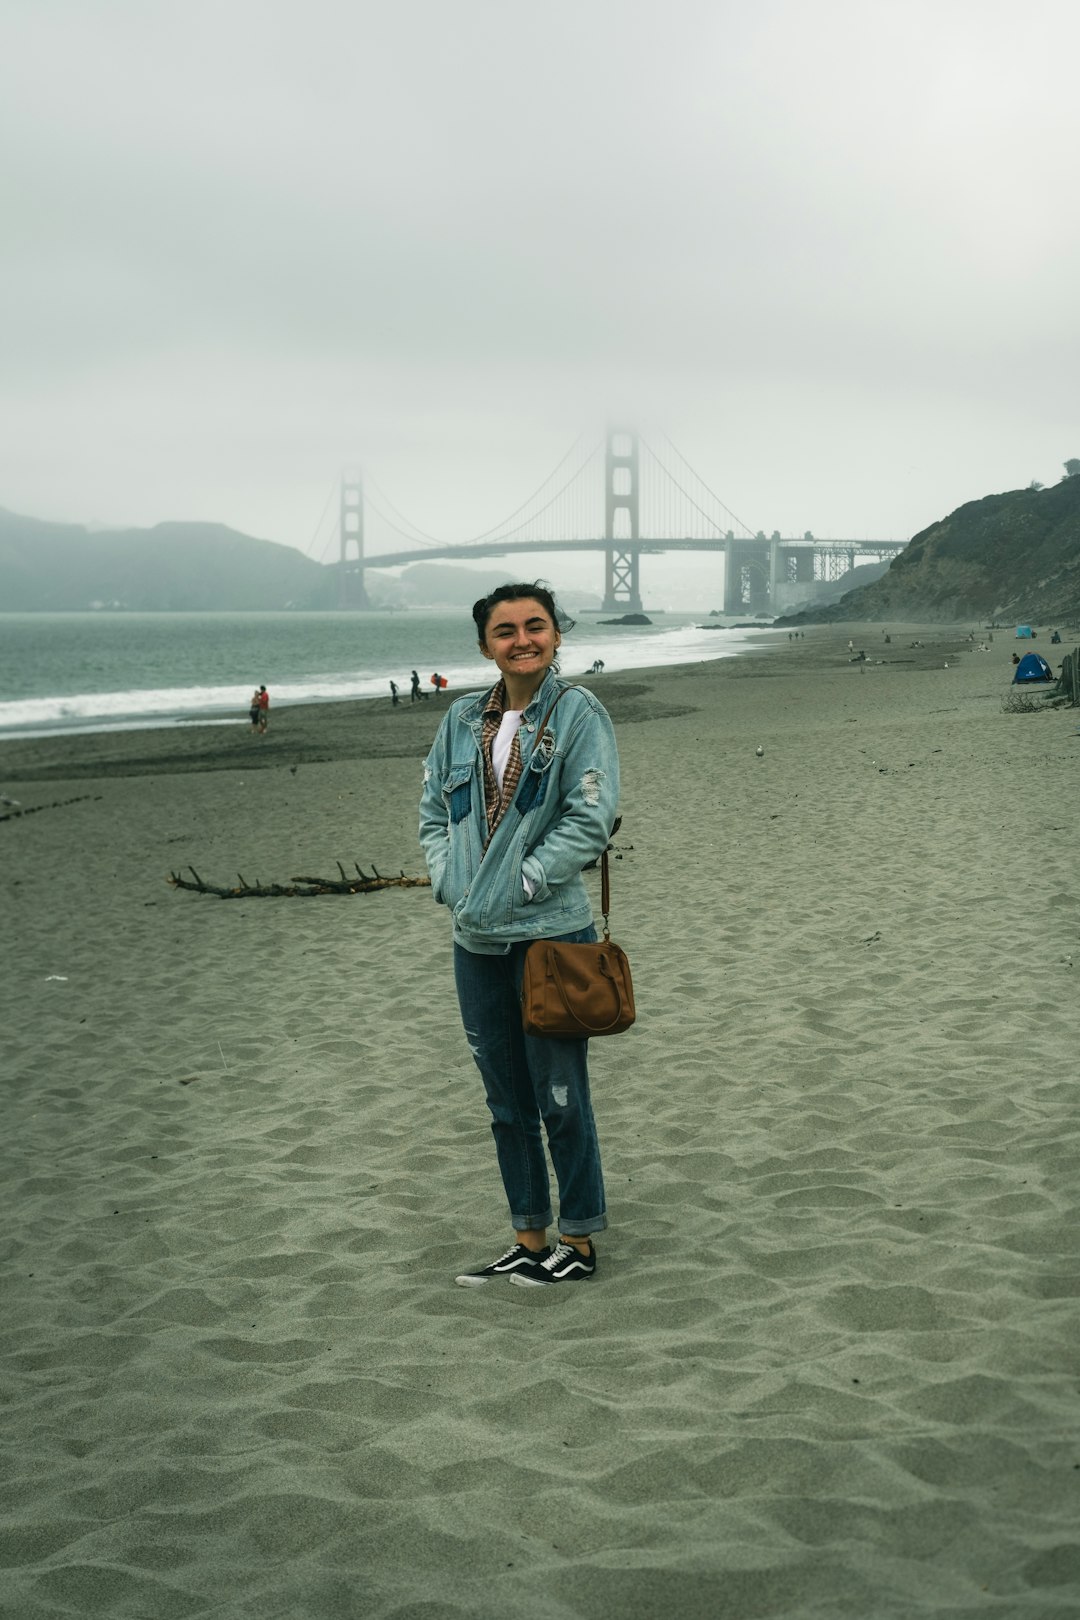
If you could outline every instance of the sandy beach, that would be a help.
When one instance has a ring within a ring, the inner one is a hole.
[[[591,1065],[611,1217],[594,1280],[570,1289],[454,1288],[453,1273],[494,1256],[510,1237],[479,1080],[460,1030],[446,918],[423,887],[347,897],[222,900],[169,887],[170,870],[268,883],[352,866],[421,875],[415,804],[440,705],[341,704],[276,713],[266,740],[222,726],[47,739],[0,745],[0,788],[32,812],[0,823],[5,926],[0,1617],[104,1616],[111,1620],[909,1620],[1043,1620],[1080,1614],[1080,1189],[1076,1048],[1080,999],[1080,710],[1004,713],[1014,641],[1004,630],[980,653],[961,628],[843,625],[734,660],[598,677],[592,684],[616,721],[625,782],[611,926],[633,964],[640,1022],[621,1038],[593,1043]]]

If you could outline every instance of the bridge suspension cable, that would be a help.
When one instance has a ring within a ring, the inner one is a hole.
[[[477,543],[518,535],[550,510],[577,482],[587,470],[603,444],[602,438],[589,451],[571,477],[540,506],[529,512],[528,517],[519,522],[520,515],[533,505],[553,481],[580,445],[584,436],[580,435],[531,496],[499,523],[490,529],[472,537],[468,544]]]
[[[678,491],[718,534],[723,533],[724,525],[705,509],[685,487],[644,438],[640,438],[640,442],[658,468]],[[746,532],[746,536],[752,536],[754,531],[743,520],[733,513],[705,482],[670,438],[664,433],[665,441],[709,496],[726,516]]]
[[[416,540],[436,546],[442,546],[446,542],[428,534],[412,522],[390,499],[369,474],[365,478],[365,500],[387,526],[407,539]],[[380,499],[408,528],[403,529],[383,512],[367,492],[374,487]]]
[[[577,486],[579,499],[567,501],[561,514],[574,534],[584,533],[582,522],[588,512],[590,530],[595,528],[598,500],[595,492],[584,493],[580,487],[583,477],[596,459],[604,441],[600,440],[590,448],[572,475],[540,505],[536,504],[580,448],[585,435],[579,435],[533,493],[512,512],[493,527],[459,544],[466,545],[496,542],[500,539],[529,537],[552,540],[560,538],[559,523],[540,525],[545,531],[542,535],[537,528],[541,519],[552,513],[565,496]],[[368,473],[365,479],[365,503],[370,513],[391,531],[415,546],[443,547],[447,542],[424,531],[404,514]],[[327,516],[325,511],[315,534]]]
[[[605,479],[607,475],[604,451],[611,434],[599,438],[583,452],[586,436],[580,434],[532,494],[496,525],[454,545],[453,550],[472,547],[487,555],[497,551],[501,540],[519,547],[525,542],[554,547],[566,539],[581,542],[604,539]],[[754,531],[719,498],[666,433],[663,442],[687,471],[680,477],[644,437],[638,436],[640,447],[660,477],[652,477],[641,491],[639,534],[651,540],[721,540],[732,532],[725,520],[751,539]],[[365,481],[364,502],[377,527],[405,542],[409,550],[446,550],[447,542],[422,530],[398,508],[369,474]],[[331,504],[329,500],[313,537],[313,545],[323,527]],[[384,549],[368,533],[367,554]]]
[[[321,516],[316,524],[307,548],[307,554],[320,563],[326,563],[338,548],[338,536],[336,522],[331,527],[319,551],[315,549],[322,529],[339,496],[339,485],[335,482],[330,488]]]

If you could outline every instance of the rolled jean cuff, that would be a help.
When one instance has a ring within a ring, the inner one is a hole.
[[[608,1224],[606,1213],[584,1220],[559,1221],[559,1229],[560,1233],[567,1236],[584,1237],[605,1230]]]
[[[550,1206],[545,1214],[528,1214],[520,1217],[512,1212],[511,1217],[511,1223],[515,1231],[543,1231],[553,1224],[554,1216]]]

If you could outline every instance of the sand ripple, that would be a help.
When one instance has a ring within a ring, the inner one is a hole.
[[[0,1616],[102,1616],[112,1620],[608,1620],[812,1620],[1046,1620],[1080,1614],[1080,1214],[1075,1041],[1080,918],[1074,841],[1041,829],[1039,807],[1076,804],[1077,749],[1062,717],[1002,716],[981,671],[836,671],[804,682],[715,673],[664,676],[668,719],[625,726],[626,848],[616,870],[616,933],[630,948],[640,992],[641,1023],[619,1041],[595,1043],[595,1084],[613,1215],[595,1284],[554,1294],[453,1288],[450,1277],[500,1243],[505,1226],[475,1077],[457,1025],[443,921],[422,891],[338,901],[223,903],[168,892],[161,874],[182,855],[227,873],[257,828],[268,875],[315,848],[413,866],[416,761],[387,758],[277,772],[103,781],[101,799],[5,826],[20,882],[7,888],[21,946],[9,970],[20,1009],[4,1077],[3,1473],[0,1477]],[[85,882],[73,888],[64,856],[76,838],[89,850]]]

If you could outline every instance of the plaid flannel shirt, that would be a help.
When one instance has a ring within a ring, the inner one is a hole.
[[[483,712],[481,732],[485,805],[488,833],[485,849],[504,814],[514,797],[523,768],[519,738],[516,730],[512,740],[509,756],[504,771],[501,792],[497,781],[492,756],[493,743],[498,734],[506,707],[505,683],[500,681],[490,693]]]

